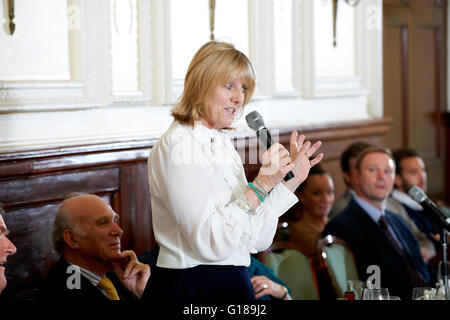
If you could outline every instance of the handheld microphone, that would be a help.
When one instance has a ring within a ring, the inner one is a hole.
[[[435,203],[430,199],[428,197],[424,192],[423,190],[416,186],[413,186],[408,192],[408,193],[411,197],[411,198],[420,204],[426,209],[429,209],[426,211],[433,212],[435,217],[439,220],[440,224],[445,228],[450,231],[450,218],[447,218],[447,217]]]
[[[246,121],[249,127],[255,131],[256,131],[257,136],[260,141],[262,145],[266,150],[272,145],[272,141],[270,133],[266,127],[263,118],[257,111],[253,111],[246,116]],[[288,181],[294,177],[293,171],[289,171],[284,178],[284,181]]]

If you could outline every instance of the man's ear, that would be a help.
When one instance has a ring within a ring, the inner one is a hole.
[[[78,249],[79,247],[78,238],[70,229],[66,229],[63,233],[63,238],[67,246],[68,246],[73,249]]]
[[[345,172],[343,172],[343,177],[344,181],[347,186],[351,186],[350,177],[349,173]]]
[[[396,173],[394,179],[394,185],[397,189],[402,190],[403,190],[402,180],[399,174]]]

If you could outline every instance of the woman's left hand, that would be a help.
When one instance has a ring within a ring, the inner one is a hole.
[[[255,292],[255,298],[259,298],[265,295],[269,295],[277,299],[281,299],[286,293],[286,292],[283,286],[271,280],[265,276],[252,276],[251,281],[252,285]],[[287,296],[291,297],[288,294]]]
[[[294,168],[293,170],[294,178],[287,182],[283,182],[290,190],[294,192],[297,187],[308,177],[309,172],[312,167],[320,162],[323,158],[323,153],[319,153],[317,156],[310,160],[310,158],[320,147],[322,143],[318,141],[312,145],[310,141],[305,141],[305,136],[303,135],[298,136],[297,131],[293,131],[291,135],[290,142],[290,155]]]

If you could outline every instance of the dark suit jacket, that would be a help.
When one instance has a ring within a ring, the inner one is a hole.
[[[406,205],[402,204],[411,219],[415,222],[417,226],[432,242],[435,247],[436,251],[437,252],[441,251],[442,247],[440,242],[435,239],[431,234],[441,234],[443,230],[440,230],[438,225],[434,219],[428,218],[425,211],[420,211],[413,209]]]
[[[57,300],[62,301],[87,301],[94,302],[109,301],[109,299],[102,293],[100,289],[96,287],[88,280],[84,277],[80,275],[80,289],[69,289],[67,286],[67,279],[73,274],[67,273],[67,269],[70,265],[64,258],[60,258],[55,267],[49,271],[48,277],[41,290],[40,299],[53,301]],[[133,294],[126,289],[120,282],[114,272],[111,271],[107,273],[107,277],[112,281],[121,300],[134,300],[136,299]]]
[[[345,193],[334,203],[332,208],[328,216],[329,220],[333,219],[335,217],[345,209],[348,205],[350,201],[353,197],[352,193],[351,193],[348,188]]]
[[[322,234],[324,236],[331,234],[340,238],[347,242],[351,248],[354,254],[360,279],[364,281],[371,275],[366,273],[367,267],[371,265],[376,265],[380,267],[381,275],[381,286],[389,289],[391,295],[399,296],[403,299],[411,299],[412,295],[413,284],[410,277],[405,260],[382,230],[358,204],[353,198],[346,209],[327,224]],[[428,285],[433,286],[435,279],[430,273],[427,264],[423,261],[417,241],[405,222],[402,218],[393,213],[386,211],[386,218],[402,245],[412,264]]]

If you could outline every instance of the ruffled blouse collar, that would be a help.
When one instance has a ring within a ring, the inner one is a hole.
[[[215,139],[221,136],[223,132],[221,129],[211,129],[205,126],[202,123],[198,122],[194,124],[194,126],[193,133],[195,138],[201,141],[206,143],[210,143],[214,141],[214,139]]]

